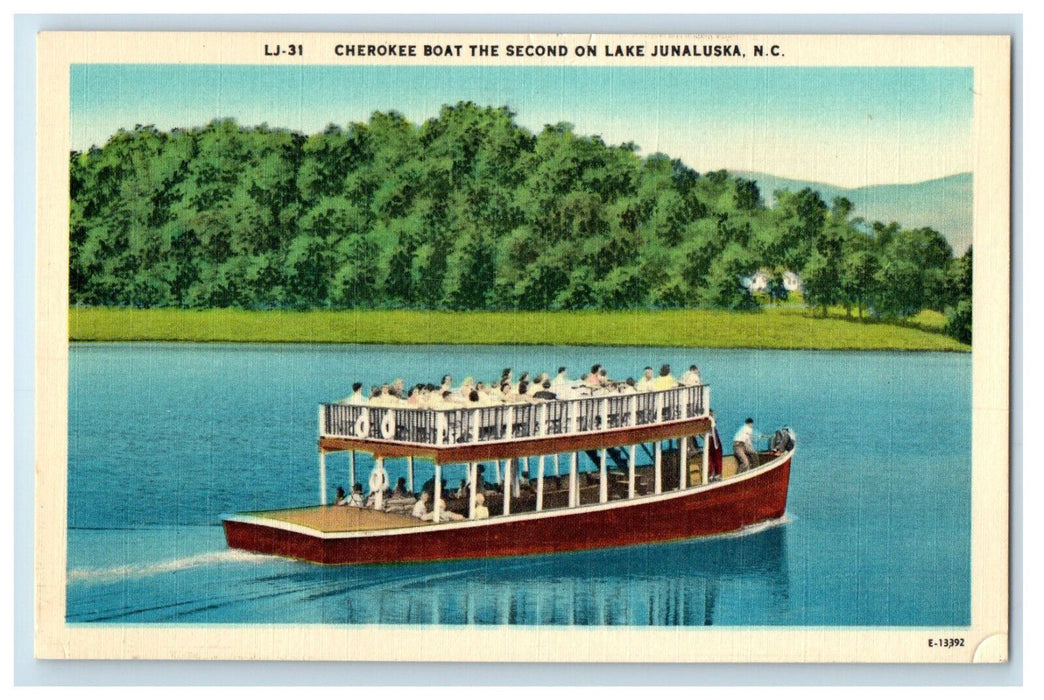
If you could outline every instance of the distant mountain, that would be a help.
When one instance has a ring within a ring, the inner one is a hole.
[[[756,180],[765,206],[774,206],[773,192],[777,190],[798,191],[806,187],[816,190],[828,205],[835,197],[845,196],[855,205],[854,216],[861,216],[869,221],[898,222],[905,228],[930,227],[944,235],[958,256],[964,253],[972,241],[972,203],[973,177],[971,173],[963,173],[918,183],[879,185],[850,189],[827,184],[790,179],[762,173],[730,171],[734,175]]]

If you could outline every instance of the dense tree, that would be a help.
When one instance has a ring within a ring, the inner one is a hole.
[[[197,128],[163,131],[147,125],[117,132],[104,146],[70,154],[70,302],[74,304],[155,307],[552,309],[712,307],[753,309],[758,302],[741,283],[760,271],[770,276],[772,301],[786,299],[780,275],[787,270],[803,276],[807,301],[823,311],[836,303],[858,312],[903,318],[923,308],[946,310],[956,335],[970,314],[971,254],[957,259],[939,232],[855,219],[852,202],[840,196],[827,205],[814,189],[775,192],[773,207],[765,207],[757,182],[718,170],[702,174],[662,152],[641,157],[635,144],[607,145],[598,135],[580,136],[568,122],[548,125],[535,134],[517,125],[511,110],[460,102],[417,126],[395,111],[374,113],[366,122],[332,126],[308,136],[265,126],[243,127],[225,118]]]

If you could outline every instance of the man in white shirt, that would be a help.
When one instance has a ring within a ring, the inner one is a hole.
[[[702,384],[702,380],[701,375],[696,365],[690,365],[689,369],[682,376],[679,381],[679,383],[685,386],[694,386]]]
[[[567,385],[569,382],[566,372],[567,368],[565,367],[558,367],[558,373],[556,376],[551,382],[552,387],[558,387],[562,385]],[[558,389],[553,389],[557,393]]]
[[[352,395],[339,403],[350,405],[365,405],[367,402],[362,393],[362,383],[356,381],[352,386]]]
[[[743,473],[754,467],[758,467],[758,457],[753,445],[754,433],[754,423],[753,419],[748,417],[743,425],[737,432],[734,437],[733,443],[734,453],[738,462],[738,473]]]
[[[411,512],[412,516],[419,519],[426,519],[427,512],[427,503],[430,497],[427,491],[423,491],[420,496],[419,500],[415,503]]]
[[[636,385],[637,391],[649,391],[653,390],[655,380],[653,370],[650,366],[644,367],[643,376],[638,381]]]

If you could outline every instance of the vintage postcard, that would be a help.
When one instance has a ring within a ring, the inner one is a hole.
[[[1008,451],[1010,44],[1008,36],[321,34],[46,32],[38,35],[36,543],[36,655],[41,658],[679,662],[1005,662],[1008,656]]]

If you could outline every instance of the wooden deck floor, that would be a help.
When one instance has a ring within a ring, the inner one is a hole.
[[[254,514],[258,516],[295,524],[326,532],[343,532],[424,526],[430,523],[405,515],[377,511],[373,509],[332,505],[307,507],[263,512]]]
[[[328,505],[267,511],[253,514],[257,516],[294,524],[325,532],[344,532],[429,526],[431,521],[422,521],[408,515],[375,511],[371,509]],[[723,458],[722,479],[728,479],[736,475],[738,465],[734,456],[727,455]],[[588,486],[582,489],[581,500],[584,504],[597,502],[597,487]],[[664,474],[665,485],[673,479],[673,488],[677,488],[676,467],[665,465]],[[700,481],[699,460],[690,460],[690,474],[691,484]],[[494,496],[486,500],[492,512],[499,512],[500,504],[499,497]],[[639,468],[639,478],[647,479],[651,476],[652,468],[647,466]],[[532,503],[528,509],[522,503],[512,506],[514,512],[533,510]],[[760,458],[762,465],[773,456],[763,453]],[[545,504],[555,498],[549,493]],[[455,504],[466,509],[466,505]]]

